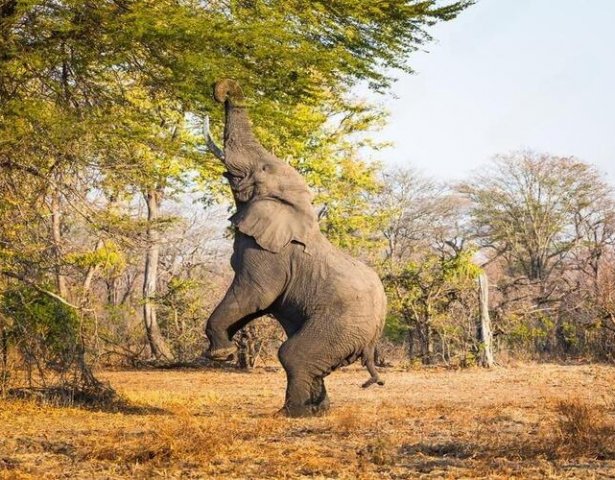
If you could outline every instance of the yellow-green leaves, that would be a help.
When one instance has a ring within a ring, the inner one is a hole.
[[[112,275],[116,275],[122,271],[126,266],[126,260],[125,255],[118,245],[114,242],[110,241],[106,241],[98,248],[92,251],[81,253],[73,253],[69,254],[65,257],[65,261],[69,264],[74,265],[83,269],[92,268],[100,268],[105,274]]]

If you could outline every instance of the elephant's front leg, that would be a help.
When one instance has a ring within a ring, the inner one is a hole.
[[[227,293],[222,301],[216,308],[207,322],[206,331],[206,335],[209,340],[209,348],[205,355],[209,358],[215,360],[226,360],[236,352],[236,346],[232,339],[236,332],[254,318],[254,314],[247,311],[240,306],[235,298]]]
[[[226,293],[223,299],[213,312],[207,322],[206,333],[210,343],[209,348],[205,355],[209,358],[216,360],[226,360],[236,351],[236,347],[232,339],[236,332],[245,326],[251,321],[263,315],[266,309],[278,295],[274,292],[265,293],[254,285],[236,278]]]

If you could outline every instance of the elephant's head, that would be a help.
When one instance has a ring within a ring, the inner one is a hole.
[[[216,83],[214,90],[214,98],[219,102],[225,104],[224,161],[227,171],[224,175],[229,181],[238,208],[231,220],[242,233],[253,237],[262,248],[277,253],[293,240],[308,246],[314,233],[318,231],[317,219],[311,204],[312,197],[302,176],[293,168],[264,149],[253,134],[241,88],[234,80],[225,79]]]

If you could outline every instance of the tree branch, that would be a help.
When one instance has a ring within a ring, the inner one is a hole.
[[[206,115],[203,122],[203,131],[206,141],[208,150],[221,161],[224,161],[224,153],[222,149],[216,144],[211,134],[210,128],[209,117],[210,116]]]
[[[54,293],[40,286],[34,282],[18,274],[13,273],[8,271],[0,270],[0,274],[4,275],[4,276],[18,280],[30,286],[41,293],[50,297],[54,299],[67,306],[76,310],[81,310],[83,309],[69,302],[61,296]]]

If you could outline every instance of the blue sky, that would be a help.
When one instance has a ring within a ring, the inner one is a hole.
[[[431,31],[436,41],[427,46],[428,53],[416,52],[411,59],[415,75],[399,75],[393,90],[394,97],[371,97],[391,113],[389,125],[377,135],[377,139],[394,141],[394,147],[376,155],[390,165],[411,165],[433,177],[449,180],[464,178],[495,154],[525,148],[561,155],[573,155],[584,161],[595,164],[615,184],[615,0],[480,0],[455,20],[435,26]]]

